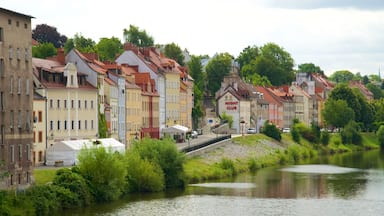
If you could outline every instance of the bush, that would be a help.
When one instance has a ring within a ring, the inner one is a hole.
[[[94,147],[90,149],[82,149],[78,157],[79,162],[78,166],[80,174],[87,180],[90,190],[93,196],[97,202],[113,201],[119,198],[125,188],[126,178],[126,171],[125,164],[120,154],[109,151],[102,147]]]
[[[296,143],[300,143],[300,134],[297,128],[295,127],[293,127],[291,131],[291,135],[294,142],[295,141]]]
[[[230,176],[233,176],[237,174],[237,173],[234,163],[231,159],[226,158],[222,158],[220,162],[219,163],[219,167],[225,170],[229,171]]]
[[[328,145],[330,138],[330,136],[328,132],[326,131],[322,131],[321,133],[321,137],[320,139],[322,144],[326,146],[327,145]]]
[[[268,121],[267,120],[264,124],[264,126],[262,130],[262,134],[263,133],[268,136],[275,139],[275,140],[280,141],[281,141],[281,134],[280,130],[275,126],[277,125],[272,124]]]
[[[342,142],[345,144],[352,144],[361,145],[362,143],[362,137],[360,133],[359,134],[360,129],[359,125],[355,122],[354,121],[350,121],[344,128],[341,132]]]
[[[149,161],[145,159],[140,158],[140,155],[135,152],[131,152],[127,154],[127,173],[128,192],[156,192],[164,190],[165,186],[164,175],[160,166]]]
[[[53,180],[53,184],[68,189],[72,192],[76,194],[76,197],[73,198],[73,206],[86,206],[90,204],[92,199],[92,197],[88,186],[85,179],[78,173],[74,172],[71,169],[65,168],[57,170],[58,171],[56,175]],[[74,170],[78,170],[75,167]]]
[[[380,148],[384,148],[384,125],[381,125],[378,130],[377,132],[377,136],[379,141],[380,146],[382,147]]]
[[[251,172],[254,172],[261,168],[261,164],[254,158],[252,158],[248,160],[248,167]]]
[[[132,150],[137,152],[141,158],[150,162],[154,164],[158,164],[164,174],[165,184],[165,188],[184,187],[185,185],[185,179],[183,165],[185,161],[185,155],[178,150],[174,141],[169,139],[157,140],[145,138],[136,143],[135,143]]]

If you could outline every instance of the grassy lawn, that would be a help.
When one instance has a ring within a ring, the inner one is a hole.
[[[36,185],[42,185],[52,181],[55,175],[57,170],[56,168],[51,168],[53,169],[35,169],[34,172],[35,181]]]

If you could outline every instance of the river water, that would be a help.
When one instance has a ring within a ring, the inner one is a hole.
[[[323,158],[312,161],[308,164],[260,169],[256,173],[239,175],[235,178],[223,180],[219,182],[211,182],[189,185],[185,190],[171,191],[164,193],[131,195],[126,199],[109,204],[95,206],[88,208],[73,210],[63,213],[65,215],[166,215],[210,215],[238,215],[242,216],[247,215],[341,215],[384,215],[384,153],[376,150],[362,153],[346,154]]]

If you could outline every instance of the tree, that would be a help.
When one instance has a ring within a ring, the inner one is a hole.
[[[32,30],[32,38],[39,42],[40,43],[51,43],[57,48],[63,47],[66,41],[67,41],[67,37],[65,35],[61,35],[57,30],[55,27],[50,26],[46,24],[38,24],[40,25],[36,25],[35,29]]]
[[[347,70],[341,70],[333,73],[329,78],[332,81],[338,83],[347,83],[352,80],[354,79],[354,74],[351,72]]]
[[[348,107],[352,109],[354,112],[354,120],[357,122],[361,122],[362,114],[363,116],[361,105],[355,92],[349,87],[345,84],[338,84],[332,91],[329,96],[329,99],[338,100],[343,100],[347,102]]]
[[[178,63],[183,66],[185,65],[184,62],[184,57],[183,53],[181,49],[177,44],[173,43],[169,44],[166,44],[164,48],[164,54],[165,56],[174,60]]]
[[[223,122],[227,122],[230,129],[231,127],[232,129],[233,123],[233,118],[230,114],[229,116],[226,112],[223,112],[220,116],[220,117],[222,121]]]
[[[252,61],[256,60],[256,58],[260,55],[260,51],[258,47],[257,46],[253,46],[251,47],[249,46],[243,49],[243,50],[236,59],[240,66],[240,70],[246,65],[251,64]]]
[[[96,45],[96,49],[99,57],[101,61],[105,61],[105,60],[113,62],[118,54],[120,54],[123,52],[123,48],[122,44],[118,38],[114,37],[110,38],[101,38],[99,42]]]
[[[367,84],[366,85],[366,86],[373,94],[374,99],[380,99],[380,98],[384,97],[383,91],[378,87],[375,84],[369,83]]]
[[[381,149],[384,149],[384,125],[381,125],[378,130],[377,133],[376,132],[379,142],[379,143],[381,147]]]
[[[154,40],[152,36],[149,36],[145,30],[140,30],[137,26],[131,25],[130,24],[129,30],[125,29],[123,31],[125,42],[128,42],[133,44],[139,47],[149,47],[154,45]]]
[[[126,181],[125,180],[127,173],[124,162],[119,154],[106,149],[103,147],[94,146],[94,147],[82,149],[78,156],[78,164],[79,172],[88,182],[91,192],[98,203],[99,202],[112,201],[118,199],[124,190]]]
[[[95,52],[96,50],[96,43],[90,38],[86,38],[80,34],[76,33],[73,39],[68,39],[64,47],[65,52],[68,53],[71,49],[75,48],[79,51],[84,53],[88,53]]]
[[[322,115],[327,125],[331,125],[335,127],[341,128],[345,126],[348,122],[354,120],[354,111],[350,108],[345,100],[336,99],[329,98],[325,103],[324,109],[322,111]]]
[[[32,56],[36,58],[40,58],[44,59],[48,57],[54,56],[57,54],[57,50],[53,44],[51,43],[40,43],[36,46],[33,46],[32,49]]]
[[[370,76],[369,74],[369,80],[372,82],[376,82],[380,83],[382,81],[380,76],[375,74],[371,74]]]
[[[215,95],[216,91],[217,91],[221,88],[221,83],[226,75],[228,75],[231,69],[232,61],[232,56],[228,53],[221,53],[211,59],[206,66],[207,80],[207,88],[211,95]]]
[[[188,69],[190,74],[194,80],[194,106],[192,109],[192,113],[193,123],[195,128],[197,127],[199,118],[200,118],[204,115],[203,106],[204,89],[205,83],[205,75],[203,72],[203,68],[201,62],[201,58],[197,56],[192,56],[190,61],[188,63]]]
[[[298,72],[303,73],[318,73],[324,75],[324,71],[318,66],[317,66],[312,63],[305,63],[298,65]]]

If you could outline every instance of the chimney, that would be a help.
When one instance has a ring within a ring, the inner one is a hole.
[[[65,62],[65,58],[64,49],[62,48],[58,48],[57,51],[57,57],[56,57],[58,62],[59,62],[63,65],[67,64]]]

